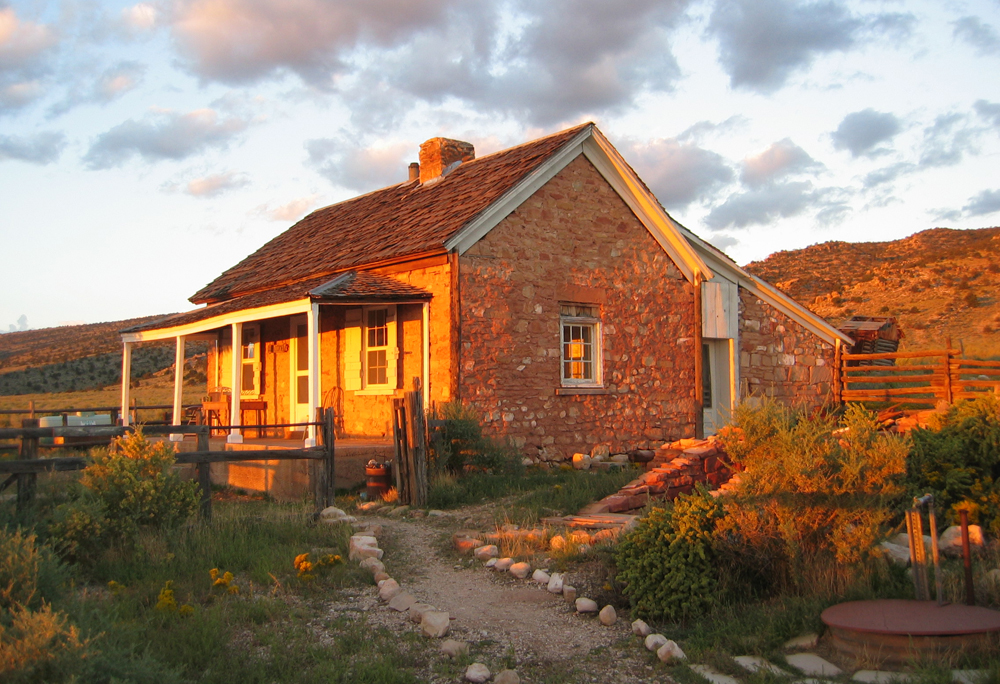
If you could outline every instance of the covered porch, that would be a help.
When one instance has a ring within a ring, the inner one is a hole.
[[[381,444],[390,432],[381,416],[388,416],[390,400],[415,378],[420,378],[426,402],[430,389],[429,292],[381,274],[352,271],[237,297],[123,331],[121,406],[129,407],[133,348],[144,342],[174,339],[176,348],[173,402],[173,424],[184,423],[184,362],[186,341],[199,340],[209,342],[208,379],[200,419],[218,427],[213,433],[233,449],[251,438],[255,444],[277,442],[287,447],[289,438],[309,447],[317,443],[316,413],[322,408],[335,408],[338,439],[353,438]],[[183,442],[183,435],[171,435],[171,441]],[[127,411],[122,412],[124,424],[129,420]]]

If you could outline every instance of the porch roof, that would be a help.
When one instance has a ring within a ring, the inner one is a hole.
[[[363,271],[347,271],[332,278],[328,275],[245,295],[185,312],[173,314],[122,330],[123,334],[182,327],[239,312],[304,300],[322,303],[336,303],[340,304],[407,301],[425,301],[432,298],[432,293],[423,289],[381,274]]]

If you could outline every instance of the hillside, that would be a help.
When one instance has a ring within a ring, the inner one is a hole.
[[[906,336],[900,348],[908,350],[942,348],[947,338],[973,356],[988,357],[1000,354],[1000,227],[966,231],[935,227],[896,241],[863,243],[827,242],[802,249],[778,252],[761,261],[749,263],[745,269],[772,283],[797,300],[836,325],[852,315],[894,315],[900,320]]]
[[[10,396],[95,390],[120,383],[122,346],[119,330],[159,317],[155,316],[103,323],[57,327],[0,334],[0,396]],[[138,386],[142,380],[173,367],[175,352],[173,340],[140,344],[133,354],[133,384]],[[188,382],[204,382],[205,343],[191,343],[186,346],[187,368],[185,374]]]

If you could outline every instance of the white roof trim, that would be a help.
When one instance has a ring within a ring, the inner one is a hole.
[[[838,338],[848,344],[855,344],[851,338],[771,284],[750,274],[728,259],[724,253],[705,241],[683,226],[675,223],[678,229],[693,247],[698,250],[713,269],[725,277],[751,292],[763,301],[781,312],[832,346]]]
[[[236,311],[212,317],[184,325],[126,333],[121,333],[122,341],[127,342],[138,342],[159,340],[173,338],[216,329],[230,324],[249,322],[286,315],[298,314],[308,312],[311,307],[311,300],[307,298],[295,301]]]
[[[648,191],[617,151],[594,126],[590,125],[546,160],[527,177],[502,196],[445,243],[446,248],[463,254],[581,153],[585,155],[615,190],[675,263],[688,281],[693,281],[696,273],[700,273],[705,280],[713,277],[705,263],[679,232],[677,226]]]

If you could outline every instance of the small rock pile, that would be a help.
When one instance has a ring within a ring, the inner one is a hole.
[[[882,542],[879,546],[890,560],[905,566],[910,563],[909,546],[909,534],[901,532],[889,540]],[[944,556],[956,558],[961,556],[962,552],[961,530],[960,526],[950,526],[939,536],[938,543],[939,552]],[[970,550],[974,553],[981,553],[985,547],[985,541],[981,526],[975,525],[969,525],[968,530],[969,534]],[[932,557],[932,538],[928,535],[924,535],[923,540],[928,560]]]
[[[617,493],[604,498],[596,506],[588,507],[588,513],[618,513],[643,507],[651,497],[671,500],[683,493],[689,493],[698,482],[718,486],[727,484],[733,476],[734,469],[717,438],[713,436],[706,439],[684,439],[665,444],[653,452],[646,466],[646,473],[622,487]]]

